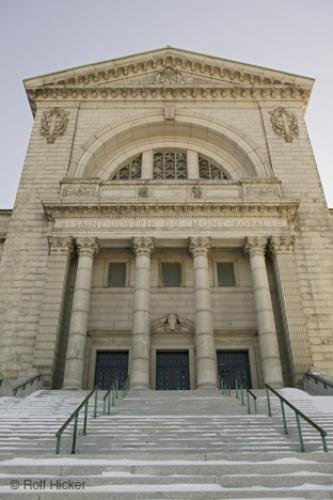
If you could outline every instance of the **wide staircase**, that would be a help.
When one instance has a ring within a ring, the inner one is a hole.
[[[220,391],[130,391],[126,398],[117,398],[110,414],[103,414],[102,390],[98,396],[96,417],[94,417],[94,398],[90,398],[86,436],[82,435],[84,411],[80,412],[75,455],[71,454],[73,423],[64,431],[59,455],[55,455],[55,433],[88,393],[88,391],[39,391],[24,399],[0,398],[0,500],[19,495],[19,499],[39,500],[57,498],[86,499],[106,498],[111,500],[164,499],[300,498],[317,498],[322,500],[333,498],[333,452],[323,453],[320,436],[310,425],[302,423],[305,453],[301,453],[294,413],[286,408],[289,435],[284,435],[279,400],[271,395],[272,417],[268,417],[265,391],[256,391],[258,414],[248,414],[247,408],[232,392],[230,396],[222,396]],[[291,402],[328,432],[328,449],[333,451],[333,411],[330,407],[330,397],[318,399],[296,389],[280,390]]]

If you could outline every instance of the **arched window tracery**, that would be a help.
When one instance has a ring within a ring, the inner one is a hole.
[[[171,179],[188,179],[187,162],[187,155],[185,151],[175,151],[167,150],[165,151],[160,151],[154,152],[153,159],[153,178],[156,179],[166,180]]]
[[[110,180],[134,180],[141,179],[142,175],[142,155],[140,154],[128,160],[125,164],[118,168]]]
[[[222,167],[218,165],[210,160],[201,156],[200,155],[198,160],[199,166],[199,178],[206,180],[225,180],[230,178],[225,172]]]

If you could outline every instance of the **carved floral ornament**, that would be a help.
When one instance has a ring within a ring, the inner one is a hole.
[[[44,111],[41,123],[41,127],[40,132],[42,136],[45,136],[48,143],[54,143],[57,138],[64,135],[67,127],[68,121],[68,115],[70,114],[63,109],[58,107],[55,107],[45,112]]]
[[[138,255],[150,255],[150,254],[154,248],[154,239],[150,237],[134,237],[132,241],[133,248],[134,252]]]
[[[269,242],[269,249],[272,254],[273,255],[281,253],[291,253],[294,251],[295,241],[295,236],[293,235],[280,235],[276,236],[271,236]]]
[[[92,257],[98,252],[98,246],[96,238],[90,237],[78,237],[80,238],[76,238],[76,245],[78,250],[78,254],[81,255],[83,254],[88,255]]]
[[[55,236],[49,235],[48,238],[49,254],[52,255],[66,255],[73,252],[73,242],[72,237],[67,237]]]
[[[211,246],[211,238],[209,237],[194,237],[190,238],[190,245],[189,249],[193,256],[202,255],[206,255],[209,250],[210,250]]]
[[[287,111],[285,107],[280,107],[270,112],[270,118],[273,130],[278,135],[284,138],[285,142],[291,143],[295,137],[298,137],[298,125],[296,115]]]

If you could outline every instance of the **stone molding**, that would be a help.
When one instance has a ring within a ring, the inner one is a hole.
[[[67,127],[69,113],[63,109],[59,107],[53,107],[51,110],[44,111],[41,122],[41,126],[40,131],[41,135],[46,137],[47,143],[54,143],[57,138],[64,135]]]
[[[51,100],[64,98],[73,100],[80,99],[114,99],[122,101],[124,99],[145,99],[150,98],[155,99],[173,98],[210,99],[215,101],[217,99],[243,99],[266,99],[270,101],[273,99],[279,100],[284,99],[302,100],[307,102],[309,98],[309,91],[302,89],[290,87],[274,87],[270,88],[264,87],[236,87],[224,88],[216,87],[197,87],[187,87],[181,88],[167,87],[108,88],[48,88],[30,89],[27,91],[30,102],[34,102],[40,99],[47,99]]]
[[[141,76],[155,72],[171,75],[179,73],[186,75],[190,74],[201,78],[205,77],[213,81],[220,80],[224,82],[236,82],[250,86],[259,85],[271,86],[283,85],[287,88],[291,87],[300,88],[295,82],[294,75],[289,75],[276,70],[271,70],[248,65],[200,54],[196,54],[177,49],[167,48],[144,54],[134,54],[133,56],[88,66],[84,71],[79,72],[76,68],[48,76],[44,76],[43,80],[39,79],[37,85],[52,85],[62,88],[71,87],[82,87],[104,85],[124,79],[137,78]],[[33,78],[25,82],[27,87],[32,86],[37,79]]]
[[[284,253],[284,254],[288,253],[292,253],[294,252],[295,242],[295,236],[293,235],[278,235],[276,236],[270,236],[269,241],[269,249],[270,251],[273,256],[277,254]]]
[[[245,244],[244,249],[245,252],[250,254],[251,255],[265,255],[268,239],[267,237],[255,236],[253,237],[247,237],[246,240]]]
[[[73,239],[72,237],[68,237],[54,236],[50,235],[47,237],[48,241],[49,251],[49,255],[68,255],[72,253],[73,251]]]
[[[136,255],[150,255],[154,248],[154,238],[148,237],[134,237],[132,241],[133,250]]]
[[[287,111],[285,107],[277,107],[274,111],[270,111],[270,118],[273,130],[279,136],[283,137],[286,142],[291,143],[295,137],[298,137],[298,127],[297,118],[295,114]]]
[[[226,202],[222,203],[194,200],[186,203],[180,203],[169,202],[162,203],[146,201],[123,202],[98,204],[99,203],[92,203],[86,204],[83,202],[79,204],[75,203],[67,202],[60,203],[56,202],[47,202],[43,203],[44,210],[48,220],[53,221],[62,218],[167,218],[175,218],[179,217],[186,218],[200,217],[202,219],[213,217],[237,218],[268,218],[266,219],[282,218],[286,219],[293,224],[296,220],[299,201],[292,200],[288,201],[266,202]]]
[[[189,250],[191,254],[195,257],[199,255],[207,255],[207,254],[211,247],[211,238],[209,237],[191,237],[190,240]]]
[[[80,238],[76,238],[76,244],[77,250],[79,255],[87,255],[92,257],[97,253],[99,249],[96,238],[90,237],[78,237]]]

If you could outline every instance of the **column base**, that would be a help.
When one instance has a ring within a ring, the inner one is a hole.
[[[205,383],[201,384],[198,384],[197,389],[206,389],[210,390],[217,389],[217,384],[212,384]]]

